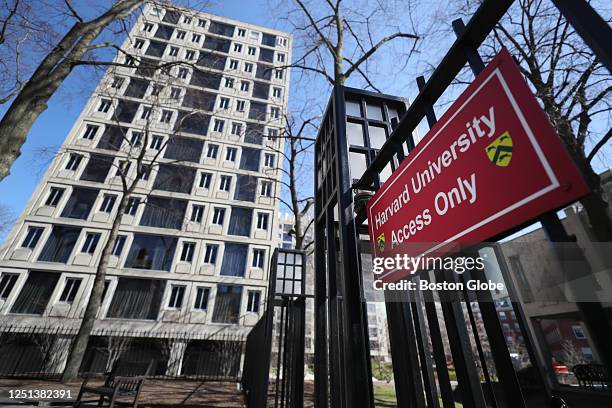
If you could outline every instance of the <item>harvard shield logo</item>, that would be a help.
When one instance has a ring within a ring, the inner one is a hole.
[[[379,248],[380,253],[383,253],[385,249],[385,237],[384,232],[377,237],[378,250]]]
[[[508,131],[506,131],[500,136],[492,142],[486,147],[486,152],[491,162],[496,165],[502,167],[507,167],[510,163],[512,157],[513,145],[512,139]]]

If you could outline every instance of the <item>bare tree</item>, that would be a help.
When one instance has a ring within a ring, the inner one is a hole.
[[[202,114],[202,110],[194,109],[176,119],[176,123],[167,138],[154,149],[149,149],[155,130],[155,122],[164,121],[162,108],[176,104],[176,98],[170,92],[173,83],[176,79],[167,74],[160,73],[153,82],[156,88],[155,93],[145,104],[149,110],[142,127],[136,131],[132,128],[129,134],[126,128],[119,126],[121,121],[117,114],[113,115],[120,133],[117,139],[101,147],[115,151],[120,160],[115,160],[114,156],[107,156],[106,163],[102,160],[101,166],[107,168],[109,164],[116,177],[120,180],[121,192],[108,236],[102,250],[100,260],[96,267],[96,273],[83,318],[77,335],[72,343],[66,366],[62,378],[64,382],[72,380],[77,376],[101,303],[110,256],[117,241],[122,219],[132,196],[138,190],[138,198],[130,205],[156,205],[147,201],[154,189],[142,188],[140,183],[149,179],[152,172],[159,171],[161,154],[169,144],[173,143],[184,129],[184,125],[190,120]],[[163,164],[175,166],[166,181],[158,172],[155,185],[164,184],[176,184],[176,179],[182,176],[183,166],[176,166],[182,161],[178,160],[163,160]],[[163,218],[176,218],[176,214],[171,214],[172,209],[160,208],[164,214],[159,216]],[[106,95],[110,98],[114,95],[110,85]],[[112,81],[113,77],[111,72],[106,79]],[[72,153],[69,148],[65,153]],[[104,89],[100,93],[104,95]]]
[[[298,46],[303,52],[294,62],[285,66],[319,74],[332,85],[344,85],[351,75],[356,74],[362,77],[371,88],[378,90],[370,78],[369,63],[381,48],[397,39],[414,39],[413,48],[418,38],[416,34],[403,32],[396,27],[388,27],[384,22],[385,9],[380,3],[368,10],[357,10],[355,5],[337,0],[315,1],[295,0],[296,9],[289,13],[289,20],[302,43]],[[380,35],[387,30],[388,33]]]
[[[610,122],[612,107],[610,96],[612,83],[609,73],[593,52],[582,40],[569,23],[549,0],[517,0],[481,47],[484,61],[489,61],[499,52],[502,46],[507,48],[515,58],[521,70],[567,149],[590,186],[592,193],[581,200],[596,239],[608,242],[612,241],[612,218],[600,178],[593,167],[594,159],[610,146],[611,137]],[[456,2],[454,10],[460,10],[456,15],[470,16],[480,2]]]

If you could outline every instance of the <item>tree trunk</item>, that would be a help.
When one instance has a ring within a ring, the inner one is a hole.
[[[144,0],[120,0],[110,9],[100,17],[85,23],[76,23],[49,54],[41,62],[29,80],[11,104],[0,122],[0,182],[9,175],[11,166],[21,153],[21,148],[25,142],[31,128],[40,115],[47,109],[47,104],[49,100],[61,85],[77,63],[88,50],[90,45],[105,27],[115,20],[130,12]]]
[[[112,250],[116,242],[123,213],[127,204],[130,194],[127,193],[122,196],[110,231],[109,236],[103,249],[100,261],[97,267],[93,286],[78,333],[72,343],[66,366],[61,379],[63,383],[76,379],[78,374],[101,303],[108,263]]]

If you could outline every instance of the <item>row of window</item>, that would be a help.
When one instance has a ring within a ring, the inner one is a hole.
[[[195,183],[198,188],[211,189],[212,172],[200,171],[192,167],[170,164],[159,164],[154,166],[145,165],[140,170],[140,180],[149,181],[154,170],[156,174],[152,186],[152,190],[158,190],[191,194]],[[220,176],[217,191],[224,191],[229,193],[232,189],[233,180],[235,179],[234,200],[242,201],[255,202],[256,196],[267,197],[273,197],[274,191],[274,181],[243,174],[225,174]],[[102,183],[105,183],[110,173],[114,177],[130,177],[131,161],[119,160],[115,163],[114,157],[100,154],[91,154],[89,160],[80,175],[80,180]],[[242,147],[239,169],[250,171],[259,171],[259,163],[260,153],[258,149]],[[70,153],[64,165],[64,170],[77,172],[85,155],[77,153]],[[219,144],[208,144],[206,155],[207,159],[216,159],[219,153]],[[225,153],[225,161],[232,162],[236,160],[237,148],[229,147]],[[264,156],[265,165],[273,168],[275,156],[267,153]],[[182,159],[189,161],[199,160],[199,156],[193,155],[190,160]],[[55,201],[50,195],[46,202],[51,203]],[[95,195],[90,198],[95,201]],[[116,168],[111,171],[113,164]],[[60,187],[54,187],[57,191]]]
[[[201,123],[201,127],[195,132],[188,122],[180,120],[181,116],[185,117],[186,113],[179,111],[178,115],[175,114],[177,110],[165,108],[160,109],[133,101],[123,100],[119,100],[114,108],[113,101],[109,98],[101,98],[96,110],[101,113],[108,114],[112,111],[112,117],[119,122],[128,123],[132,123],[135,118],[149,122],[157,120],[160,124],[171,125],[177,118],[175,127],[180,127],[174,130],[181,132],[191,132],[203,135],[207,135],[211,115],[199,114],[207,119]],[[280,107],[276,106],[270,106],[264,103],[251,101],[249,109],[248,118],[261,121],[272,120],[279,120],[282,115],[282,111]],[[214,123],[213,130],[217,132],[222,132],[226,120],[217,118],[212,122]],[[244,111],[246,102],[241,101],[236,103],[236,111],[240,112]],[[220,102],[229,109],[230,105],[230,100],[226,97],[220,97]],[[199,105],[200,102],[190,100],[190,103],[195,103]],[[195,106],[186,106],[188,108]],[[182,104],[185,106],[186,102]]]
[[[119,277],[107,314],[107,318],[116,318],[154,320],[158,318],[162,299],[167,285],[166,281],[159,280]],[[30,271],[28,277],[11,308],[9,313],[40,315],[44,314],[59,280],[59,274],[39,271]],[[241,306],[243,287],[239,285],[217,284],[216,288],[215,303],[212,320],[213,323],[238,323]],[[166,309],[184,309],[187,305],[187,284],[170,283]],[[57,301],[64,304],[73,304],[82,286],[82,278],[67,277]],[[204,285],[195,285],[195,294],[191,308],[196,311],[208,311],[212,286]],[[7,300],[17,283],[20,275],[12,273],[3,273],[0,278],[0,300]],[[246,312],[259,313],[262,299],[260,290],[247,290]],[[106,280],[101,300],[106,298],[111,280]]]
[[[178,241],[176,237],[134,233],[124,266],[130,268],[170,271]],[[54,225],[46,242],[38,256],[38,261],[60,263],[67,263],[81,235],[81,228],[68,226]],[[249,249],[247,244],[225,242],[223,246],[223,259],[219,275],[244,277]],[[100,244],[102,234],[98,232],[88,231],[81,245],[79,253],[93,255]],[[221,244],[209,242],[203,245],[202,265],[217,265]],[[197,247],[197,242],[186,239],[181,241],[179,255],[179,262],[190,263],[194,262]],[[37,226],[30,226],[21,245],[22,248],[34,249],[38,244],[45,228]],[[239,216],[231,218],[228,224],[233,235],[243,235],[250,232],[251,227],[250,222]],[[252,248],[250,268],[265,269],[266,250],[261,248]],[[110,254],[117,257],[121,257],[129,237],[123,234],[119,234]],[[268,214],[260,213],[257,218],[257,227],[267,227],[269,222]],[[225,213],[224,208],[214,214],[217,222],[222,223]]]
[[[287,38],[274,35],[253,30],[248,30],[242,27],[237,27],[233,25],[212,20],[208,24],[205,18],[198,17],[196,18],[192,15],[186,15],[174,10],[163,10],[155,6],[151,11],[152,15],[158,17],[164,14],[162,21],[165,23],[184,26],[195,26],[202,29],[207,28],[208,32],[218,35],[229,37],[248,38],[251,40],[258,41],[261,39],[261,44],[265,46],[272,47],[279,46],[286,47],[288,42]],[[143,30],[150,32],[153,30],[152,23],[145,23]]]
[[[220,158],[221,144],[208,142],[204,150],[204,140],[174,136],[168,140],[164,135],[152,134],[146,148],[156,151],[164,150],[163,158],[179,161],[200,163],[203,149],[205,152],[205,158],[215,160]],[[144,133],[138,130],[130,130],[124,129],[116,134],[109,134],[117,129],[111,126],[108,133],[101,134],[99,124],[86,124],[81,136],[82,139],[93,140],[100,134],[100,140],[96,147],[109,150],[119,151],[125,143],[131,148],[137,148],[142,147],[145,137]],[[260,171],[261,149],[244,146],[230,146],[224,148],[223,160],[236,163],[240,151],[240,170]],[[245,143],[261,144],[262,139],[252,135],[247,136],[244,124],[239,122],[230,122],[230,133],[238,137],[245,136]],[[77,170],[82,161],[83,155],[78,153],[70,153],[64,169],[73,171]],[[263,152],[263,167],[272,170],[276,165],[276,153]],[[104,168],[105,161],[111,168],[114,158],[92,153],[91,160],[100,160],[96,165],[98,169]],[[213,129],[217,132],[223,132],[226,126],[225,120],[214,119]],[[123,171],[124,176],[127,172],[118,166],[116,172]]]

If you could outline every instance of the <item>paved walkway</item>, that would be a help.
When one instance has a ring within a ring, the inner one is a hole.
[[[177,406],[190,407],[215,408],[219,407],[228,408],[245,408],[243,394],[238,390],[236,383],[205,382],[197,381],[169,380],[147,380],[139,401],[139,406],[145,407],[160,408]],[[71,406],[79,391],[81,382],[63,384],[57,381],[50,381],[19,379],[0,379],[0,406],[4,407],[11,406]],[[70,398],[54,400],[49,399],[40,401],[25,399],[11,399],[9,390],[61,390],[70,391]],[[92,401],[96,396],[86,396],[85,401]]]

